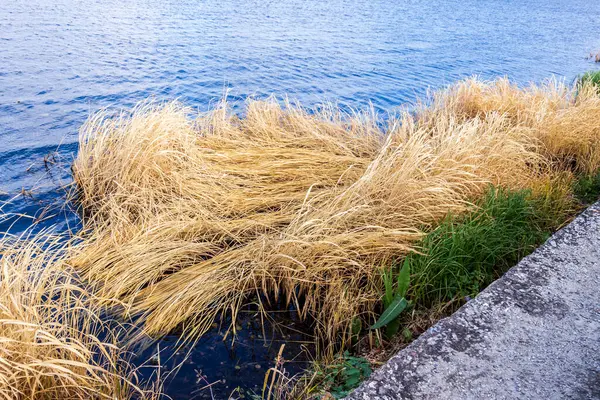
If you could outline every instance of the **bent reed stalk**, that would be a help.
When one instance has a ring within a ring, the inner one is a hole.
[[[532,195],[545,200],[555,213],[572,207],[571,184],[575,173],[588,173],[600,167],[600,154],[598,150],[600,101],[592,84],[571,88],[555,82],[521,89],[503,79],[487,83],[471,79],[436,94],[413,114],[404,112],[383,124],[373,112],[345,114],[333,106],[310,112],[289,102],[249,101],[244,118],[231,114],[225,101],[212,111],[192,119],[192,111],[177,103],[155,104],[147,102],[117,116],[103,111],[91,117],[81,130],[79,152],[73,167],[77,198],[84,215],[83,250],[70,260],[75,267],[94,288],[97,296],[126,314],[136,316],[150,334],[161,335],[182,327],[187,339],[192,341],[207,331],[217,316],[228,313],[234,320],[240,305],[253,293],[271,298],[282,296],[297,309],[299,316],[314,319],[316,334],[324,345],[343,343],[349,339],[351,322],[358,317],[372,323],[382,291],[381,269],[414,250],[419,240],[450,213],[457,215],[470,208],[490,184],[513,190],[532,189]]]
[[[146,392],[138,387],[135,371],[127,365],[127,353],[118,345],[120,328],[116,328],[101,320],[99,310],[90,294],[85,291],[64,259],[68,247],[58,238],[42,233],[34,236],[20,239],[7,236],[0,238],[0,398],[9,400],[20,399],[138,399],[156,398],[157,394]]]

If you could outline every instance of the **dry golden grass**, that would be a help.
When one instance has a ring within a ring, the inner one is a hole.
[[[484,82],[473,78],[456,84],[447,90],[434,94],[431,105],[422,106],[419,118],[424,121],[433,121],[450,113],[460,120],[465,120],[494,113],[506,116],[513,125],[527,131],[526,134],[540,141],[540,153],[551,162],[556,169],[592,174],[600,168],[600,153],[597,147],[600,140],[600,126],[597,122],[600,111],[600,97],[593,83],[587,82],[580,86],[570,87],[555,81],[549,81],[542,85],[520,88],[505,79],[489,82]]]
[[[0,398],[9,400],[20,399],[115,399],[148,398],[147,394],[135,385],[135,375],[125,361],[125,353],[117,344],[117,330],[111,331],[99,318],[98,311],[93,307],[88,294],[83,290],[63,259],[66,248],[57,239],[42,234],[26,240],[21,240],[6,236],[0,240]]]
[[[209,113],[192,120],[191,111],[177,104],[141,105],[130,113],[117,116],[101,113],[91,118],[81,131],[80,150],[73,169],[79,201],[85,213],[85,249],[72,262],[96,288],[98,296],[141,318],[149,332],[160,335],[182,326],[188,338],[195,338],[207,331],[217,314],[228,312],[234,317],[240,304],[250,295],[283,296],[294,304],[301,316],[315,318],[318,336],[327,344],[345,340],[353,317],[370,318],[381,292],[380,269],[410,251],[421,235],[449,213],[463,211],[490,183],[518,189],[532,187],[555,179],[537,136],[507,113],[478,113],[462,116],[456,107],[432,109],[416,118],[406,113],[390,121],[384,129],[373,114],[344,115],[332,108],[312,114],[294,105],[255,101],[248,103],[246,115],[242,120],[228,113],[226,103]]]
[[[413,114],[404,113],[384,123],[372,112],[345,114],[331,106],[312,113],[290,103],[249,101],[243,118],[233,115],[224,101],[211,112],[197,116],[178,103],[145,104],[117,115],[101,112],[91,117],[81,130],[80,149],[73,167],[75,201],[80,205],[85,224],[76,244],[60,244],[58,239],[43,235],[24,240],[7,237],[0,239],[0,394],[2,398],[52,399],[153,397],[136,386],[135,372],[127,365],[125,349],[119,346],[126,329],[99,318],[107,308],[135,318],[150,334],[161,335],[182,327],[188,341],[203,335],[219,315],[235,316],[241,304],[254,294],[260,299],[284,298],[295,306],[300,316],[314,321],[322,353],[348,341],[353,320],[358,317],[370,324],[382,292],[381,269],[415,249],[419,240],[449,214],[469,210],[490,184],[511,189],[530,189],[552,219],[565,219],[572,204],[571,185],[576,174],[589,174],[600,169],[600,98],[595,87],[586,83],[573,88],[554,82],[522,89],[503,79],[485,83],[472,78],[439,92]],[[73,271],[86,282],[82,286]]]
[[[202,333],[209,326],[217,312],[239,301],[250,290],[254,276],[236,268],[224,269],[219,266],[218,259],[235,256],[249,242],[260,243],[265,235],[275,234],[290,223],[305,201],[328,188],[349,184],[365,168],[382,140],[376,127],[360,122],[361,115],[349,122],[349,131],[341,122],[338,115],[330,114],[331,121],[313,121],[301,111],[285,112],[273,103],[254,103],[249,106],[247,118],[242,122],[227,114],[224,107],[194,122],[187,119],[188,110],[172,103],[158,108],[146,105],[135,111],[132,118],[112,120],[98,117],[87,124],[82,133],[81,155],[73,167],[84,208],[92,213],[85,226],[94,232],[84,255],[75,261],[90,280],[101,284],[103,297],[131,302],[144,299],[138,292],[142,289],[155,293],[153,284],[174,272],[182,273],[179,277],[188,280],[183,273],[190,265],[201,269],[202,288],[208,295],[194,296],[195,305],[204,310],[199,328]],[[161,323],[170,326],[152,331],[168,331],[183,321],[173,316]],[[179,303],[178,312],[184,311]]]
[[[600,63],[600,52],[595,52],[597,53],[591,52],[590,53],[585,59],[592,60],[597,63]]]

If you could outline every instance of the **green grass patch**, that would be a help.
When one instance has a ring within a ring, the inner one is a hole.
[[[497,188],[490,188],[473,213],[463,216],[449,216],[433,231],[426,236],[421,245],[422,254],[413,253],[407,258],[411,271],[411,286],[408,297],[414,305],[429,307],[437,303],[451,300],[457,297],[474,296],[514,265],[549,236],[549,232],[540,229],[539,215],[536,211],[535,201],[531,200],[527,191],[512,192]]]
[[[578,85],[582,85],[586,83],[591,83],[596,86],[600,86],[600,70],[598,71],[588,71],[578,78]]]
[[[586,85],[586,84],[590,84],[596,87],[597,92],[600,93],[600,70],[596,71],[589,71],[577,78],[576,85],[576,91],[575,95],[577,97],[582,87]]]
[[[331,363],[325,365],[315,373],[321,384],[333,398],[338,399],[344,398],[353,390],[359,386],[361,382],[369,377],[372,372],[369,362],[365,358],[353,356],[347,351],[341,354]]]
[[[585,205],[593,203],[597,201],[600,197],[600,170],[595,174],[591,175],[587,175],[579,177],[575,182],[573,189],[574,194],[581,203]]]

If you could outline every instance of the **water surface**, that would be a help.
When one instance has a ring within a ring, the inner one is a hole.
[[[332,0],[229,1],[223,0],[6,0],[0,2],[0,201],[15,199],[3,208],[4,212],[28,214],[64,230],[77,225],[75,215],[60,207],[63,193],[60,186],[69,182],[68,162],[77,151],[77,129],[90,113],[102,107],[127,107],[152,95],[160,100],[177,98],[204,111],[227,91],[231,100],[240,104],[246,96],[288,95],[311,107],[327,99],[350,107],[363,107],[371,103],[380,111],[391,110],[424,94],[428,87],[438,88],[473,74],[488,78],[506,76],[521,84],[554,76],[569,81],[595,65],[584,58],[592,51],[600,51],[600,1],[591,0],[356,0],[352,1]],[[266,365],[272,365],[273,351],[242,351],[231,353],[216,345],[200,344],[192,358],[211,361],[203,367],[213,381],[228,372],[226,387],[261,385]],[[199,385],[194,377],[196,367],[184,368],[180,380],[172,384],[171,392],[184,398]],[[0,220],[0,231],[22,232],[32,220]],[[232,365],[262,365],[236,374]],[[217,336],[209,336],[205,341],[212,344]],[[183,394],[172,388],[186,386]]]

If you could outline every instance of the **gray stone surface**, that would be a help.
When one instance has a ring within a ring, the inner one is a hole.
[[[600,205],[597,203],[552,237],[547,242],[450,317],[439,322],[373,374],[373,376],[347,398],[353,400],[382,399],[600,399]]]

